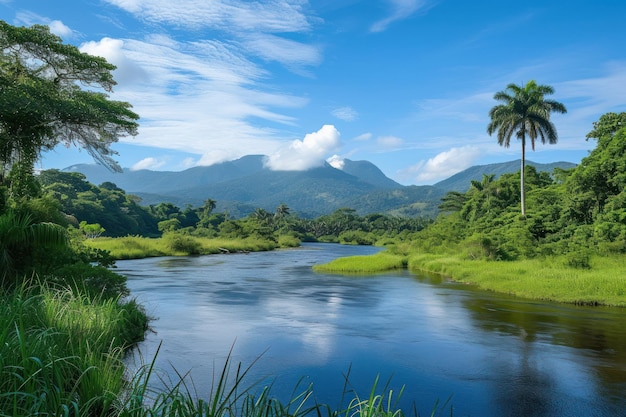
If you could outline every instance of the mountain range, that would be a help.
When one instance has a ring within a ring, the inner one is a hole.
[[[352,208],[362,215],[376,212],[404,216],[435,216],[441,198],[449,191],[466,192],[469,188],[472,180],[481,180],[483,174],[495,174],[497,178],[504,173],[519,171],[520,160],[496,164],[474,166],[434,185],[404,186],[387,177],[380,169],[370,162],[345,160],[341,170],[328,164],[305,171],[272,171],[264,165],[264,155],[248,155],[236,160],[179,171],[124,170],[120,173],[113,173],[101,165],[91,164],[81,164],[68,167],[63,171],[83,173],[89,182],[98,185],[109,181],[127,192],[140,197],[145,205],[169,202],[182,208],[189,204],[195,207],[201,206],[206,199],[214,199],[217,203],[216,211],[227,212],[233,217],[245,216],[257,208],[273,211],[281,204],[286,204],[292,212],[301,217],[315,217],[332,212],[340,208]],[[552,172],[555,167],[572,168],[575,164],[567,162],[540,164],[526,161],[540,171]]]

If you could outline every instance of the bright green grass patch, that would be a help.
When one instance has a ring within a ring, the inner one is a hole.
[[[70,290],[33,287],[24,287],[0,296],[0,415],[61,415],[107,415],[118,395],[125,388],[123,357],[125,348],[143,337],[147,327],[147,317],[136,303],[124,304],[112,299],[98,300]]]
[[[626,259],[622,256],[600,257],[591,258],[591,268],[574,268],[567,265],[567,259],[560,257],[514,261],[465,260],[454,256],[426,255],[421,254],[410,256],[408,264],[409,270],[433,272],[445,275],[457,281],[475,284],[484,289],[533,299],[580,304],[626,306]]]
[[[204,255],[208,254],[268,251],[277,248],[278,244],[269,240],[251,237],[244,239],[205,238],[173,233],[166,234],[161,238],[150,238],[134,236],[115,238],[102,237],[88,240],[84,244],[94,248],[108,251],[114,259],[134,259],[159,256],[171,256]]]
[[[339,258],[325,264],[317,265],[313,267],[314,271],[332,273],[353,273],[357,274],[364,273],[371,273],[382,272],[392,270],[402,269],[406,267],[407,263],[406,257],[385,252],[366,256],[355,256]]]

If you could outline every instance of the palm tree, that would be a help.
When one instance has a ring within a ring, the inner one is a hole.
[[[502,146],[509,147],[511,138],[515,132],[517,137],[521,142],[522,150],[520,179],[521,193],[521,214],[525,216],[525,193],[524,180],[526,137],[530,139],[533,152],[535,148],[535,142],[538,137],[542,143],[556,144],[558,140],[556,128],[550,121],[550,112],[566,113],[567,111],[564,105],[558,101],[544,99],[545,95],[553,94],[554,90],[551,86],[539,85],[532,79],[524,86],[519,86],[515,84],[509,84],[506,89],[495,94],[494,99],[503,103],[493,107],[489,113],[491,120],[487,128],[489,135],[497,131],[498,143]]]

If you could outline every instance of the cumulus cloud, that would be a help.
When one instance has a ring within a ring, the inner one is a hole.
[[[165,165],[165,161],[152,157],[148,157],[141,160],[135,164],[130,168],[131,171],[144,170],[155,170]]]
[[[73,35],[73,31],[67,26],[62,22],[58,20],[53,20],[48,23],[51,33],[63,38],[68,38],[72,36]]]
[[[386,0],[390,5],[391,10],[388,16],[374,23],[370,28],[370,32],[380,32],[385,31],[390,24],[396,21],[406,19],[418,11],[428,8],[430,2],[426,0]]]
[[[403,145],[404,143],[403,139],[393,136],[382,136],[377,139],[378,144],[386,148],[397,148]]]
[[[343,169],[345,165],[345,160],[339,156],[335,154],[326,160],[329,164],[330,165],[335,168],[340,170],[344,170]]]
[[[333,110],[331,113],[333,116],[339,119],[350,122],[355,120],[359,117],[357,111],[352,108],[348,106],[344,106],[346,107],[341,107]]]
[[[91,55],[103,57],[118,68],[114,72],[114,77],[118,84],[124,84],[138,82],[147,81],[147,73],[138,63],[127,57],[124,51],[124,41],[119,39],[114,39],[105,37],[99,41],[92,41],[84,43],[80,46],[80,50]]]
[[[398,176],[404,180],[408,180],[417,184],[431,184],[449,177],[473,165],[474,161],[480,156],[481,152],[479,148],[474,146],[465,146],[463,147],[453,148],[447,151],[439,153],[438,155],[425,161],[421,161],[414,165],[399,172]]]
[[[303,140],[295,140],[288,146],[270,155],[267,159],[266,163],[269,168],[273,170],[293,170],[300,171],[305,170],[322,165],[329,153],[337,149],[339,145],[339,140],[340,132],[332,125],[324,125],[320,130],[306,135]]]

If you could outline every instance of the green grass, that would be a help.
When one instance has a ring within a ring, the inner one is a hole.
[[[430,272],[443,275],[456,281],[474,284],[483,289],[538,300],[589,305],[601,305],[626,307],[626,257],[617,255],[591,258],[589,268],[577,268],[571,266],[571,259],[565,256],[511,261],[470,260],[457,255],[427,254],[406,253],[394,248],[374,255],[339,258],[328,263],[314,266],[314,271],[329,273],[358,274],[376,273],[404,268],[417,272]]]
[[[336,273],[361,274],[382,272],[391,270],[402,269],[407,266],[407,258],[404,256],[393,254],[386,252],[382,252],[377,254],[365,256],[355,256],[339,258],[325,264],[316,265],[312,268],[317,272]]]
[[[217,238],[204,238],[178,234],[165,235],[161,238],[149,238],[137,236],[131,236],[116,238],[102,237],[85,241],[86,246],[108,251],[114,259],[136,259],[148,257],[168,256],[204,255],[209,254],[266,251],[275,249],[279,246],[275,242],[258,238],[235,239]],[[284,245],[295,245],[293,239],[286,239]]]
[[[125,348],[142,338],[147,328],[147,318],[136,303],[125,304],[114,300],[97,300],[69,290],[25,285],[14,292],[0,295],[0,376],[0,415],[14,416],[41,415],[99,415],[110,408],[120,392],[124,389],[124,367],[122,361]]]
[[[409,270],[432,272],[445,275],[456,281],[475,284],[484,289],[531,299],[569,303],[626,307],[626,258],[619,256],[591,257],[590,268],[575,268],[568,265],[568,260],[564,257],[554,257],[514,261],[500,261],[468,260],[453,256],[421,254],[410,256],[408,264]]]

